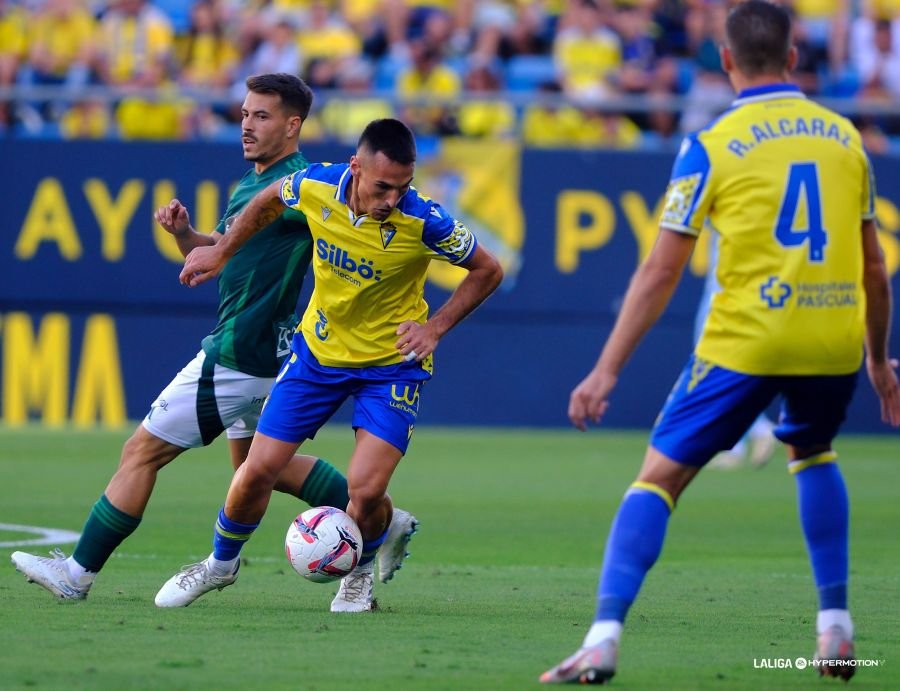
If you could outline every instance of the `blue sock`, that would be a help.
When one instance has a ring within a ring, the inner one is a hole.
[[[840,470],[831,454],[828,460],[804,466],[804,460],[791,464],[798,469],[795,473],[797,483],[799,515],[819,596],[820,609],[847,609],[847,593],[849,550],[849,505],[846,487]]]
[[[237,558],[244,544],[251,536],[259,524],[242,524],[227,518],[223,507],[219,513],[214,532],[213,547],[213,555],[216,560],[223,561],[230,561]]]
[[[648,483],[635,483],[626,494],[619,508],[608,538],[598,592],[598,604],[595,621],[612,620],[623,622],[629,609],[636,597],[646,574],[656,561],[661,551],[673,502],[664,490]]]
[[[363,540],[363,551],[358,565],[361,566],[369,563],[374,560],[378,548],[379,548],[386,538],[388,533],[388,528],[385,528],[384,532],[377,538],[373,540]]]

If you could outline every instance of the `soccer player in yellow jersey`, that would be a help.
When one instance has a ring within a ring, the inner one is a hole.
[[[888,356],[891,305],[890,284],[875,232],[873,178],[858,133],[846,119],[807,100],[787,79],[796,62],[789,17],[783,8],[761,0],[747,0],[729,12],[721,61],[738,96],[732,107],[703,130],[687,137],[674,165],[656,245],[631,281],[621,312],[595,367],[571,394],[568,413],[577,429],[600,421],[624,363],[669,302],[706,218],[721,236],[717,278],[722,288],[714,299],[701,339],[656,422],[638,479],[626,492],[608,537],[599,586],[596,616],[580,650],[540,677],[545,683],[602,683],[614,675],[622,625],[646,575],[660,554],[669,517],[682,491],[716,452],[732,447],[752,421],[778,396],[782,410],[774,433],[787,446],[789,471],[796,477],[800,518],[818,594],[816,669],[820,674],[848,678],[854,672],[853,626],[847,606],[848,556],[848,497],[831,443],[844,419],[862,361],[880,401],[883,421],[900,426],[900,392],[894,362]]]
[[[316,164],[278,180],[257,194],[218,244],[190,252],[181,275],[182,282],[194,286],[217,275],[241,245],[288,207],[305,213],[313,238],[314,292],[292,343],[292,355],[277,377],[246,460],[235,475],[215,527],[212,553],[192,579],[179,572],[160,589],[155,602],[162,607],[186,606],[206,592],[232,584],[236,577],[240,550],[263,517],[276,479],[302,442],[311,439],[347,398],[354,397],[352,424],[357,438],[347,471],[350,500],[347,511],[357,521],[364,539],[361,563],[344,581],[330,608],[336,612],[360,612],[372,609],[372,558],[387,534],[393,509],[386,492],[390,478],[405,453],[416,422],[422,385],[431,377],[433,353],[443,335],[485,300],[502,280],[501,266],[464,225],[411,186],[417,150],[410,128],[396,119],[379,119],[368,124],[348,165]],[[432,258],[448,261],[469,271],[447,302],[430,316],[423,294],[426,270]]]
[[[200,351],[159,394],[142,423],[124,445],[116,472],[89,514],[73,554],[67,558],[57,549],[50,558],[17,551],[10,556],[14,565],[26,578],[64,600],[85,600],[97,576],[119,545],[138,529],[161,470],[187,450],[209,445],[225,431],[235,469],[247,456],[263,404],[290,350],[290,339],[297,321],[295,308],[314,247],[305,216],[286,208],[231,260],[218,281],[219,303],[216,326],[204,340]],[[289,174],[309,165],[298,149],[299,136],[311,109],[314,94],[302,80],[290,74],[264,74],[247,78],[247,95],[242,105],[241,140],[245,159],[253,164],[236,185],[220,221],[210,234],[195,231],[188,210],[177,198],[157,210],[154,217],[185,256],[195,247],[215,244],[229,233],[230,223],[260,190]],[[276,484],[277,490],[297,496],[314,507],[323,504],[345,506],[348,501],[347,480],[326,460],[300,454],[288,463]],[[418,521],[409,513],[396,508],[389,534],[378,554],[379,580],[388,581],[401,564]]]

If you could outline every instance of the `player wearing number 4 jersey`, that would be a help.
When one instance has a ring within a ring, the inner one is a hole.
[[[569,416],[578,429],[601,419],[620,371],[638,343],[668,304],[706,218],[722,238],[717,274],[722,290],[715,296],[699,342],[657,420],[638,479],[627,491],[609,533],[599,587],[596,617],[580,650],[540,677],[543,682],[603,683],[614,675],[622,625],[646,575],[660,554],[669,517],[682,491],[713,455],[734,445],[747,427],[778,396],[782,411],[774,433],[787,447],[790,470],[797,482],[800,519],[819,597],[817,663],[819,673],[847,678],[853,673],[853,627],[847,604],[848,560],[848,498],[832,445],[850,401],[864,353],[868,375],[880,399],[884,422],[900,426],[900,388],[887,350],[891,308],[890,285],[876,235],[873,204],[874,182],[858,133],[847,120],[806,100],[787,80],[797,55],[790,43],[790,19],[783,8],[761,0],[747,0],[730,11],[721,61],[739,95],[731,108],[702,131],[686,139],[674,166],[656,245],[633,278],[616,323],[595,367],[570,395]]]

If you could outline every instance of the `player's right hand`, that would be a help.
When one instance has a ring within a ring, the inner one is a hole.
[[[159,207],[154,214],[154,218],[162,228],[173,235],[182,235],[186,233],[190,230],[190,221],[188,212],[185,206],[177,199],[172,199],[167,206]]]
[[[186,257],[184,266],[179,276],[180,283],[191,287],[195,287],[217,276],[221,271],[225,263],[225,259],[218,250],[217,245],[195,247]]]
[[[568,410],[568,416],[575,427],[582,431],[586,430],[588,421],[597,425],[608,408],[608,397],[617,382],[616,376],[595,368],[576,387],[571,393]]]

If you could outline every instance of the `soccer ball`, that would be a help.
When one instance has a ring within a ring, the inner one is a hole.
[[[295,518],[288,529],[285,541],[286,557],[296,572],[308,580],[319,583],[330,582],[345,577],[356,567],[362,555],[362,535],[355,521],[342,510],[332,507],[315,507],[307,510]]]

